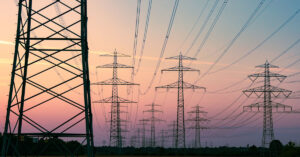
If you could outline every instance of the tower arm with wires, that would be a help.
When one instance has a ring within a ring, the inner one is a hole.
[[[243,107],[244,112],[262,112],[263,114],[263,128],[262,147],[268,147],[268,143],[269,145],[272,140],[274,140],[273,121],[273,114],[275,108],[276,110],[277,111],[284,112],[288,113],[293,111],[291,106],[286,105],[272,101],[272,98],[275,97],[283,96],[287,98],[291,95],[292,91],[276,87],[271,85],[271,79],[269,78],[276,78],[279,82],[283,82],[285,80],[286,76],[279,74],[271,72],[270,73],[270,68],[279,68],[279,67],[271,64],[267,61],[262,65],[256,66],[256,68],[262,68],[265,70],[261,73],[259,73],[253,74],[248,76],[251,81],[254,82],[260,77],[264,78],[264,85],[250,89],[244,90],[243,93],[248,97],[249,97],[253,94],[257,96],[259,98],[263,97],[263,102],[260,102],[256,103],[246,106]]]
[[[196,60],[196,58],[193,58],[185,56],[184,57],[181,53],[177,56],[171,57],[165,59],[178,60],[178,66],[167,69],[162,70],[162,72],[167,71],[171,71],[178,72],[178,79],[176,82],[166,85],[156,87],[156,91],[158,89],[162,89],[164,88],[168,90],[171,89],[177,89],[177,115],[176,134],[176,138],[175,142],[176,148],[185,148],[185,129],[184,108],[184,89],[189,89],[198,90],[200,89],[205,91],[207,89],[206,88],[195,85],[185,82],[184,81],[183,71],[194,71],[199,72],[199,70],[193,69],[192,68],[183,66],[183,60]]]
[[[103,100],[94,101],[94,103],[109,103],[111,104],[111,108],[110,115],[111,113],[110,126],[110,145],[115,147],[119,147],[119,148],[123,146],[123,141],[124,137],[122,136],[122,132],[126,132],[128,130],[122,129],[122,122],[127,122],[126,120],[122,120],[121,117],[121,113],[127,113],[121,111],[121,103],[131,104],[132,103],[136,103],[136,102],[119,97],[118,86],[124,85],[128,86],[139,85],[139,84],[129,82],[118,78],[118,70],[119,68],[126,69],[130,69],[134,67],[125,65],[118,63],[118,57],[129,57],[129,56],[122,54],[118,53],[115,49],[114,54],[110,54],[102,55],[102,57],[113,57],[113,63],[100,66],[97,66],[97,68],[111,68],[113,69],[113,73],[112,78],[101,82],[92,83],[92,85],[108,85],[112,86],[112,96],[107,98],[101,99]]]

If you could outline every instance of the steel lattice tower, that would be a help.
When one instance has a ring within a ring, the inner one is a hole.
[[[147,119],[141,119],[139,124],[137,125],[142,125],[142,147],[146,147],[146,122],[150,121]]]
[[[196,60],[196,58],[192,58],[190,57],[184,56],[180,53],[178,56],[170,57],[165,59],[178,60],[178,66],[169,68],[167,69],[163,69],[162,72],[169,71],[174,71],[178,72],[178,81],[168,85],[160,86],[156,87],[156,90],[160,88],[173,89],[177,89],[178,93],[177,98],[177,115],[176,138],[175,145],[176,143],[176,148],[185,148],[185,127],[184,108],[184,89],[194,89],[192,90],[200,89],[204,89],[206,88],[202,87],[185,82],[184,81],[183,71],[194,71],[198,72],[200,71],[189,67],[187,67],[183,66],[183,60]]]
[[[127,131],[122,129],[122,125],[121,122],[125,122],[126,121],[121,119],[121,113],[125,113],[121,111],[120,107],[121,108],[120,104],[123,103],[136,103],[136,102],[124,99],[124,98],[119,97],[118,88],[118,86],[123,85],[129,86],[132,85],[139,85],[137,84],[128,82],[119,78],[118,77],[118,69],[121,68],[125,69],[126,68],[134,68],[131,66],[129,66],[118,63],[118,57],[130,57],[130,56],[123,54],[118,53],[115,49],[114,54],[110,54],[100,55],[103,57],[107,56],[108,57],[113,57],[113,63],[111,64],[106,64],[101,66],[97,66],[97,68],[112,68],[113,70],[112,78],[101,82],[94,83],[91,85],[108,85],[112,86],[112,96],[107,98],[101,99],[103,100],[94,101],[94,103],[109,103],[111,104],[111,108],[110,131],[110,146],[121,147],[123,146],[122,140],[123,140],[122,132]]]
[[[41,142],[47,139],[53,141],[57,151],[64,154],[75,155],[77,150],[69,150],[63,143],[55,142],[57,138],[75,138],[86,144],[87,152],[87,156],[94,156],[93,151],[94,144],[93,139],[92,114],[91,107],[88,56],[87,31],[87,0],[51,1],[47,1],[19,0],[16,39],[8,101],[5,125],[3,135],[3,139],[2,156],[7,156],[8,151],[13,151],[15,156],[20,156],[30,152],[37,157],[49,148],[49,145],[42,148]],[[25,143],[32,138],[37,139],[36,144],[29,148]],[[69,110],[65,116],[53,120],[53,116],[63,114],[66,108]],[[75,99],[74,94],[80,93]]]
[[[167,137],[170,137],[172,138],[172,147],[174,147],[175,149],[176,145],[176,141],[175,143],[176,139],[176,121],[173,121],[172,123],[167,126],[171,127],[172,128],[168,130],[172,132],[172,134]]]
[[[290,106],[275,102],[272,101],[272,97],[278,97],[282,94],[285,98],[289,97],[292,92],[292,91],[287,90],[273,86],[271,84],[270,78],[276,78],[279,82],[283,82],[285,80],[286,76],[279,74],[271,72],[270,73],[270,68],[279,68],[278,66],[272,65],[267,61],[266,62],[266,63],[262,65],[256,66],[258,68],[264,68],[264,72],[260,73],[253,74],[248,76],[251,81],[253,82],[255,81],[260,77],[264,78],[264,85],[262,86],[250,89],[244,90],[245,95],[249,97],[254,93],[259,99],[263,94],[263,102],[259,102],[248,106],[244,106],[244,111],[252,111],[253,107],[257,109],[258,110],[254,112],[260,111],[261,107],[263,110],[263,130],[262,143],[262,147],[268,147],[268,146],[273,139],[274,141],[273,120],[273,109],[279,110],[280,108],[284,110],[288,109],[292,112],[292,107]]]
[[[155,113],[160,112],[162,113],[162,111],[158,110],[155,109],[155,106],[160,106],[162,105],[158,105],[153,103],[152,104],[146,105],[144,106],[149,106],[152,108],[148,110],[143,111],[146,112],[147,112],[151,113],[151,117],[147,119],[146,120],[150,121],[151,125],[150,132],[151,137],[150,135],[150,145],[151,147],[155,147],[156,145],[156,138],[155,133],[156,131],[155,126],[155,122],[160,121],[164,121],[160,119],[155,116]]]
[[[161,147],[164,148],[165,144],[166,140],[165,142],[165,137],[169,137],[166,135],[168,134],[167,130],[162,129],[160,133],[161,133],[161,140],[160,138],[161,142]]]
[[[194,147],[196,148],[200,148],[201,146],[201,130],[203,129],[207,129],[207,127],[201,125],[201,122],[206,122],[209,120],[205,118],[203,118],[202,119],[201,114],[206,114],[207,112],[201,110],[202,107],[198,105],[196,105],[192,111],[188,112],[188,113],[196,115],[193,118],[189,119],[187,119],[187,121],[191,121],[194,122],[194,126],[188,128],[190,129],[194,129],[195,131]]]

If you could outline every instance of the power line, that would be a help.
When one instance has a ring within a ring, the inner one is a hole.
[[[147,37],[147,35],[149,24],[151,12],[152,4],[152,0],[149,0],[148,8],[145,27],[144,33],[143,40],[141,48],[140,55],[138,62],[138,65],[136,69],[135,76],[139,71],[142,59],[144,52],[145,45]]]
[[[185,55],[188,55],[191,49],[195,44],[198,39],[202,33],[208,22],[212,14],[216,8],[218,3],[219,3],[219,0],[215,0],[215,2],[209,13],[206,18],[200,29],[192,42],[192,43],[189,47],[185,53]]]
[[[203,75],[198,78],[195,82],[197,82],[202,78],[208,74],[221,59],[229,50],[235,42],[246,29],[256,14],[263,4],[264,4],[265,0],[261,0],[257,7],[256,7],[254,11],[250,16],[246,22],[242,27],[240,30],[231,41],[224,51],[222,53],[209,68]]]
[[[228,2],[228,0],[224,0],[224,1],[214,20],[208,31],[205,36],[200,45],[195,53],[194,57],[197,57],[203,47],[210,35],[219,19]]]
[[[193,31],[196,27],[196,26],[199,22],[204,12],[208,5],[209,1],[210,0],[206,0],[206,2],[203,6],[199,15],[196,20],[191,29],[184,39],[182,43],[177,50],[180,51],[181,51],[181,49],[186,42],[187,40],[190,36]]]
[[[145,91],[140,94],[144,95],[149,92],[149,91],[153,84],[160,66],[162,59],[164,55],[165,51],[168,41],[172,28],[175,17],[177,10],[179,2],[179,0],[175,0],[175,1],[172,13],[169,24],[165,38],[161,51],[160,55],[158,59],[158,61],[156,65],[155,70],[148,86]]]
[[[254,48],[247,52],[242,56],[233,62],[228,65],[225,66],[221,68],[209,73],[209,74],[213,74],[224,70],[230,67],[239,62],[254,52],[263,45],[269,40],[282,29],[299,13],[300,9],[298,9],[295,13],[291,14],[293,15],[291,16],[282,24],[274,31],[261,42],[256,46]],[[300,39],[299,39],[293,44],[292,44],[290,48],[285,51],[287,51],[297,44],[298,44],[298,43]],[[275,61],[277,59],[276,57]],[[283,53],[285,53],[284,51]]]

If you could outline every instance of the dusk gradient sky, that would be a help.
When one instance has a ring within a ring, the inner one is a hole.
[[[219,120],[229,115],[234,116],[242,112],[242,106],[248,105],[259,100],[252,97],[245,101],[246,96],[242,96],[234,105],[230,105],[251,83],[250,79],[243,81],[248,75],[259,71],[254,66],[264,64],[266,60],[270,61],[283,52],[287,52],[271,63],[281,68],[273,70],[287,76],[300,72],[300,62],[300,0],[266,0],[261,8],[245,30],[208,74],[203,77],[197,84],[207,88],[207,92],[199,91],[185,91],[185,112],[189,111],[198,103],[208,112],[207,117],[212,118],[209,124],[218,127],[243,126],[233,129],[211,129],[203,131],[202,145],[214,145],[245,146],[249,144],[261,145],[262,131],[262,114],[245,113],[236,119],[229,118],[224,121]],[[99,57],[100,54],[116,51],[132,56],[136,15],[136,0],[88,0],[88,40],[90,52],[89,59],[91,83],[109,79],[112,75],[110,70],[96,69],[96,66],[112,62],[112,59]],[[139,100],[138,104],[129,105],[130,132],[126,136],[130,137],[135,129],[139,119],[151,116],[141,111],[147,109],[144,105],[152,103],[154,99],[155,91],[154,87],[175,82],[178,74],[170,73],[158,74],[152,87],[146,95],[139,94],[139,91],[143,93],[149,84],[154,72],[166,33],[175,0],[153,0],[152,9],[144,55],[139,73],[135,76],[135,82],[140,84],[139,88],[134,86],[135,91],[133,95],[133,100]],[[229,0],[220,18],[202,49],[197,57],[197,61],[193,62],[190,66],[200,70],[200,76],[205,73],[222,53],[243,26],[249,17],[258,5],[261,0]],[[15,0],[1,0],[0,5],[1,14],[0,41],[0,128],[2,133],[5,118],[10,79],[11,67],[13,56],[17,17],[17,8]],[[195,28],[182,47],[180,47],[193,26],[207,0],[180,0],[179,5],[164,56],[168,57],[178,55],[181,50],[185,54],[216,0],[210,0]],[[291,140],[300,144],[300,114],[274,114],[274,122],[275,138],[285,143]],[[158,130],[163,129],[176,118],[176,111],[177,95],[176,91],[157,91],[156,103],[163,105],[159,109],[165,111],[159,117],[167,121],[158,124]],[[105,123],[105,114],[108,118],[109,104],[93,104],[95,145],[102,145],[104,140],[108,143],[109,139],[109,124]],[[300,73],[287,78],[279,87],[294,91],[292,97],[299,99],[276,99],[275,101],[290,105],[296,110],[300,110],[299,92],[300,86]],[[137,57],[140,55],[148,4],[148,0],[142,0],[137,51]],[[196,52],[224,1],[220,0],[202,33],[188,55],[193,56]],[[292,16],[296,14],[293,18],[269,39],[244,59],[224,70],[213,73],[219,69],[225,67],[250,51],[262,42]],[[111,87],[104,87],[92,86],[92,101],[107,97],[111,94]],[[192,83],[200,77],[197,73],[185,73],[185,81]],[[178,62],[163,60],[160,69],[176,66]],[[120,77],[130,82],[130,70],[120,70]],[[187,130],[188,145],[192,144],[193,130]],[[123,58],[118,60],[124,64],[131,65],[132,58]],[[120,96],[132,98],[126,95],[126,88],[120,88]],[[61,117],[54,116],[45,120],[54,120]],[[226,89],[226,88],[238,82],[236,86]],[[273,81],[272,85],[278,85],[278,81]],[[251,120],[242,123],[251,116]],[[262,85],[258,83],[251,87]],[[74,92],[74,98],[78,97]],[[191,117],[187,113],[186,118]],[[188,65],[189,61],[183,64]],[[188,127],[192,123],[187,123]]]

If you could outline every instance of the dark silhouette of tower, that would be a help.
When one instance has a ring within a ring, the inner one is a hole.
[[[143,111],[146,112],[147,112],[151,113],[151,117],[146,119],[149,120],[151,124],[150,133],[150,145],[151,147],[155,147],[156,145],[156,138],[155,134],[156,130],[155,127],[155,123],[158,121],[164,121],[160,119],[155,116],[155,113],[159,112],[163,112],[159,110],[157,110],[156,111],[155,106],[160,106],[162,105],[158,105],[153,103],[152,104],[146,105],[144,106],[149,106],[152,108],[148,110]]]
[[[272,101],[272,97],[278,97],[282,94],[285,98],[289,97],[292,92],[292,91],[287,90],[273,86],[272,87],[270,78],[276,78],[279,82],[283,82],[285,80],[286,76],[280,74],[274,73],[270,71],[270,68],[278,68],[280,67],[270,64],[267,60],[266,63],[262,65],[256,66],[258,68],[264,68],[264,71],[262,73],[258,73],[254,74],[248,76],[251,81],[254,82],[260,77],[264,78],[264,85],[259,87],[254,88],[245,90],[243,91],[245,95],[249,97],[253,94],[260,98],[262,95],[263,97],[263,102],[259,102],[248,106],[244,106],[244,111],[252,111],[253,108],[258,109],[254,112],[260,112],[260,109],[263,109],[263,130],[262,143],[262,147],[268,147],[271,141],[274,140],[273,121],[273,109],[277,109],[275,110],[278,111],[278,109],[283,109],[284,112],[288,108],[291,112],[293,107]]]
[[[201,113],[202,115],[208,113],[206,112],[201,110],[202,107],[198,105],[197,105],[192,108],[195,108],[191,111],[187,113],[189,113],[194,115],[191,119],[187,119],[187,121],[189,121],[194,122],[194,126],[190,127],[189,128],[189,129],[193,129],[195,131],[194,144],[194,148],[200,148],[201,146],[201,130],[204,129],[208,129],[208,128],[204,126],[203,127],[201,123],[203,122],[207,122],[208,120],[208,119],[201,117]]]
[[[161,134],[160,143],[161,141],[161,147],[164,148],[165,146],[166,138],[168,137],[167,134],[168,134],[167,130],[162,129],[160,132]]]
[[[103,57],[107,56],[108,57],[113,57],[114,60],[112,64],[108,64],[96,67],[99,68],[112,68],[113,70],[113,74],[112,78],[101,82],[94,83],[91,85],[108,85],[112,86],[112,96],[101,100],[96,101],[93,103],[109,103],[111,104],[111,108],[110,131],[110,145],[113,146],[118,147],[122,147],[123,145],[123,139],[122,132],[127,131],[123,129],[122,128],[122,122],[126,122],[126,120],[121,119],[121,113],[126,113],[119,108],[121,108],[120,104],[123,103],[136,103],[136,102],[124,99],[124,98],[119,97],[118,86],[124,86],[139,85],[134,83],[128,82],[119,78],[118,75],[118,69],[121,68],[123,69],[128,68],[134,68],[131,66],[129,66],[118,63],[118,57],[130,57],[127,55],[121,54],[119,53],[115,50],[113,55],[109,54],[104,55],[100,55]]]
[[[176,141],[175,143],[176,139],[176,121],[173,121],[172,123],[167,126],[171,127],[171,129],[168,129],[173,133],[170,135],[167,136],[172,138],[172,147],[175,148],[176,146]]]
[[[88,55],[87,32],[87,0],[67,1],[47,1],[19,0],[16,38],[9,93],[5,125],[3,135],[2,156],[6,156],[9,150],[16,156],[20,156],[30,152],[35,156],[39,156],[50,147],[63,154],[67,154],[72,156],[76,154],[78,149],[70,150],[56,139],[73,138],[80,139],[86,146],[88,157],[94,156],[93,151],[93,129],[91,105],[90,90]],[[36,146],[30,147],[25,144],[31,138],[38,139]],[[45,140],[52,141],[52,144],[41,148],[43,145],[39,143]],[[49,9],[55,9],[58,14],[54,16],[49,14]],[[64,21],[64,17],[72,16],[72,20]],[[65,9],[63,11],[59,10],[61,6]],[[63,118],[60,114],[64,114]]]
[[[139,124],[137,125],[142,125],[142,147],[146,147],[146,123],[150,121],[147,119],[141,119]]]
[[[183,66],[183,60],[196,60],[196,58],[192,58],[190,57],[184,56],[180,53],[178,56],[170,57],[165,59],[178,60],[178,66],[169,68],[167,69],[163,69],[162,72],[169,71],[173,71],[178,72],[178,80],[172,84],[161,86],[156,87],[156,90],[161,88],[172,89],[177,89],[178,93],[177,94],[177,115],[176,134],[176,138],[175,145],[176,143],[176,148],[185,148],[185,131],[184,104],[184,89],[194,89],[192,90],[200,89],[204,89],[206,88],[202,87],[185,82],[184,81],[183,71],[194,71],[198,72],[200,71],[189,67],[187,67]]]

